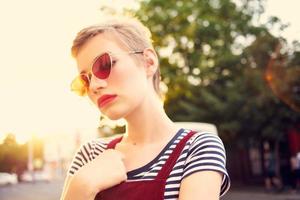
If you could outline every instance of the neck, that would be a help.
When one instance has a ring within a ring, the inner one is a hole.
[[[127,143],[137,145],[144,145],[164,143],[172,138],[176,133],[178,129],[176,128],[174,124],[165,113],[162,103],[156,95],[152,95],[151,97],[146,97],[144,101],[130,115],[125,117],[127,124],[127,129],[126,131],[127,135],[124,142]]]

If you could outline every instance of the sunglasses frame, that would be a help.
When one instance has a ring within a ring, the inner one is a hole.
[[[89,86],[91,82],[92,75],[96,77],[97,79],[101,79],[103,80],[107,79],[110,75],[111,70],[113,66],[111,65],[113,64],[112,55],[124,55],[137,54],[141,54],[145,52],[136,50],[134,51],[123,52],[117,53],[105,52],[95,57],[93,61],[91,66],[92,66],[90,71],[87,73],[81,73],[72,81],[71,86],[71,91],[75,92],[76,93],[80,96],[84,96],[87,94]],[[93,68],[95,63],[100,57],[104,55],[104,54],[108,54],[110,61],[110,67],[108,75],[106,78],[101,78],[96,76],[93,72]],[[87,80],[88,81],[83,80],[82,76],[84,76]],[[74,86],[77,85],[80,84],[80,86]]]

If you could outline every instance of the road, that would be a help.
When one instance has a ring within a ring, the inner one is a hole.
[[[34,183],[20,183],[16,185],[0,187],[0,199],[3,200],[59,200],[63,185],[63,181],[53,181],[49,183],[42,182]],[[221,200],[300,200],[300,193],[294,194],[290,194],[286,192],[275,194],[268,194],[264,193],[262,189],[252,188],[246,188],[238,189],[232,188]]]
[[[262,192],[258,192],[240,191],[232,191],[228,192],[221,200],[300,200],[300,193],[294,194],[285,193],[275,194],[267,194]]]
[[[63,185],[63,181],[52,181],[48,183],[47,182],[27,183],[18,183],[17,185],[3,186],[0,187],[0,199],[3,200],[59,200]]]

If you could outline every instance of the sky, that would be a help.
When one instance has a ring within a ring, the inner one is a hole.
[[[79,130],[97,127],[100,113],[96,107],[89,102],[87,98],[78,97],[70,92],[69,87],[70,83],[77,73],[76,64],[70,55],[70,49],[73,39],[78,31],[85,26],[96,23],[102,17],[99,8],[101,3],[113,2],[121,7],[130,4],[127,0],[110,1],[100,0],[41,0],[0,0],[0,22],[1,26],[0,49],[0,137],[9,132],[26,136],[33,134],[49,134],[62,131],[72,134]],[[292,24],[282,35],[290,41],[295,39],[300,41],[300,28],[298,20],[300,16],[296,9],[300,7],[300,0],[268,0],[265,16],[276,15],[284,22]]]
[[[300,21],[299,23],[300,15],[299,11],[300,5],[300,1],[298,0],[267,0],[267,1],[265,9],[265,13],[262,17],[262,21],[266,20],[267,17],[272,15],[275,16],[279,17],[283,23],[287,23],[291,25],[283,32],[279,34],[285,38],[287,38],[290,43],[294,40],[300,41]],[[274,34],[278,34],[277,32],[274,32]]]

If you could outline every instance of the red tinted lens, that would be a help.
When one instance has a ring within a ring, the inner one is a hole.
[[[108,78],[109,75],[111,70],[111,59],[109,54],[108,53],[104,53],[104,54],[98,57],[94,63],[92,69],[93,74],[98,78],[100,79],[104,79]]]

